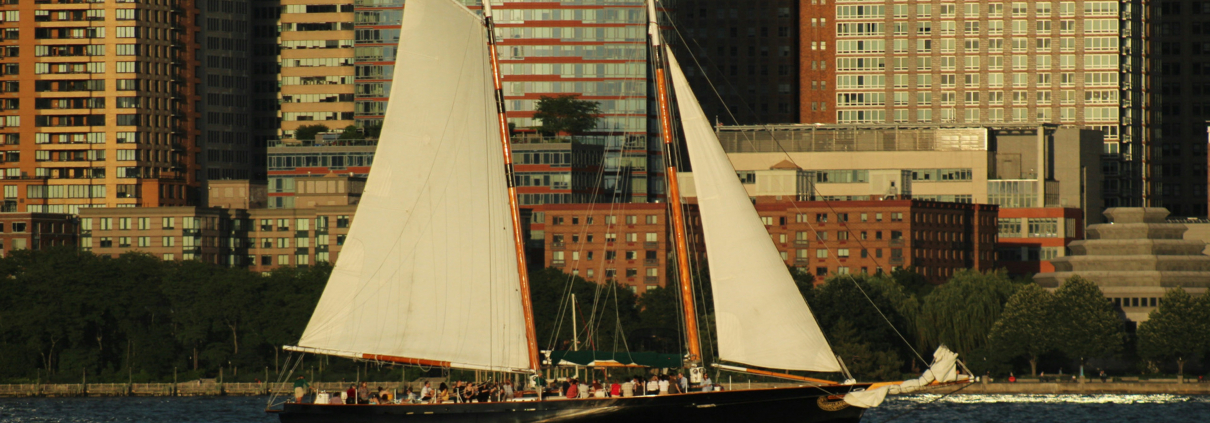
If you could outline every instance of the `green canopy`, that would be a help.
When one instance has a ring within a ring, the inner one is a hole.
[[[682,357],[677,354],[664,354],[645,352],[617,352],[595,351],[552,351],[550,357],[553,365],[571,365],[605,367],[631,366],[655,368],[676,368],[682,366]]]

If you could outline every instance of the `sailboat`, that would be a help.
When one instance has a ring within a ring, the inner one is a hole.
[[[490,2],[484,1],[481,17],[454,0],[409,0],[403,21],[399,58],[379,148],[355,219],[328,283],[298,345],[284,347],[289,351],[409,365],[536,375],[542,370],[537,346],[516,191],[513,185],[509,131],[504,113]],[[855,422],[887,394],[955,380],[953,354],[940,350],[933,366],[920,380],[889,384],[838,383],[792,376],[785,371],[842,372],[842,367],[776,251],[676,61],[661,41],[654,0],[648,0],[649,34],[654,55],[662,137],[670,152],[674,142],[669,95],[675,95],[687,150],[693,164],[716,311],[719,359],[724,369],[797,380],[801,386],[770,389],[715,391],[639,397],[572,399],[557,398],[483,403],[370,405],[285,403],[277,412],[282,422],[509,422],[724,421],[789,419],[805,422]],[[666,171],[686,322],[688,371],[695,379],[704,372],[688,267],[688,254],[676,168],[670,164]]]

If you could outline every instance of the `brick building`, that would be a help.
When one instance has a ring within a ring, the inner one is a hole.
[[[1084,225],[1083,212],[1077,208],[1035,208],[1031,209],[1001,208],[998,223],[999,240],[997,246],[999,265],[1004,268],[1012,275],[1031,275],[1037,273],[1055,272],[1054,266],[1050,263],[1051,259],[1068,255],[1067,248],[1071,242],[1084,239]]]
[[[787,264],[821,278],[829,275],[850,273],[877,274],[910,267],[936,284],[943,283],[960,269],[991,270],[995,268],[996,222],[998,207],[994,205],[970,204],[912,200],[859,201],[793,201],[757,196],[756,208]]]
[[[269,271],[280,266],[305,266],[336,260],[356,210],[355,206],[321,206],[301,209],[234,209],[187,207],[127,208],[94,208],[81,210],[79,244],[82,250],[104,255],[116,256],[129,251],[144,252],[165,260],[198,260],[212,264],[247,268],[254,271]]]
[[[667,209],[665,204],[548,204],[533,208],[530,226],[531,239],[543,241],[545,267],[558,268],[566,273],[582,277],[591,282],[615,281],[640,294],[649,289],[666,286],[670,263],[676,263],[670,241]],[[704,252],[699,233],[691,240],[695,251]],[[686,219],[697,221],[692,206]]]
[[[6,256],[13,251],[25,249],[37,250],[56,247],[77,245],[78,239],[77,220],[74,216],[65,214],[35,213],[18,213],[0,213],[0,257]]]

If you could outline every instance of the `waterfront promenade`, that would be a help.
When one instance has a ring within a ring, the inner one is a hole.
[[[174,396],[253,396],[268,395],[273,384],[261,383],[222,383],[193,381],[181,383],[83,384],[0,384],[0,397],[67,397]],[[978,382],[968,387],[940,388],[933,393],[986,394],[1000,395],[1007,394],[1037,395],[1046,394],[1153,394],[1210,395],[1210,383],[1197,383],[1195,379],[1180,383],[1175,379],[1139,380],[1113,380],[1108,383],[1094,379],[1081,383],[1066,381],[1061,383],[1027,380],[1010,383],[1003,382],[985,383]],[[341,392],[348,388],[350,382],[319,382],[311,384],[314,391]],[[764,388],[794,386],[798,384],[733,382],[734,389]],[[392,381],[388,382],[368,382],[369,386],[376,388],[401,389],[406,386],[419,387],[420,382],[404,383]],[[289,396],[293,394],[292,383],[275,384],[273,391],[280,395]]]

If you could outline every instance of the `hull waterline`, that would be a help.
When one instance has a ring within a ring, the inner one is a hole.
[[[697,393],[647,397],[572,399],[520,402],[421,405],[353,405],[285,404],[279,415],[282,423],[383,423],[406,422],[440,423],[485,422],[518,423],[543,422],[650,422],[691,421],[696,423],[723,422],[727,423],[777,421],[809,423],[822,422],[859,422],[865,409],[845,405],[839,396],[852,390],[860,390],[866,386],[850,386],[801,387]]]

